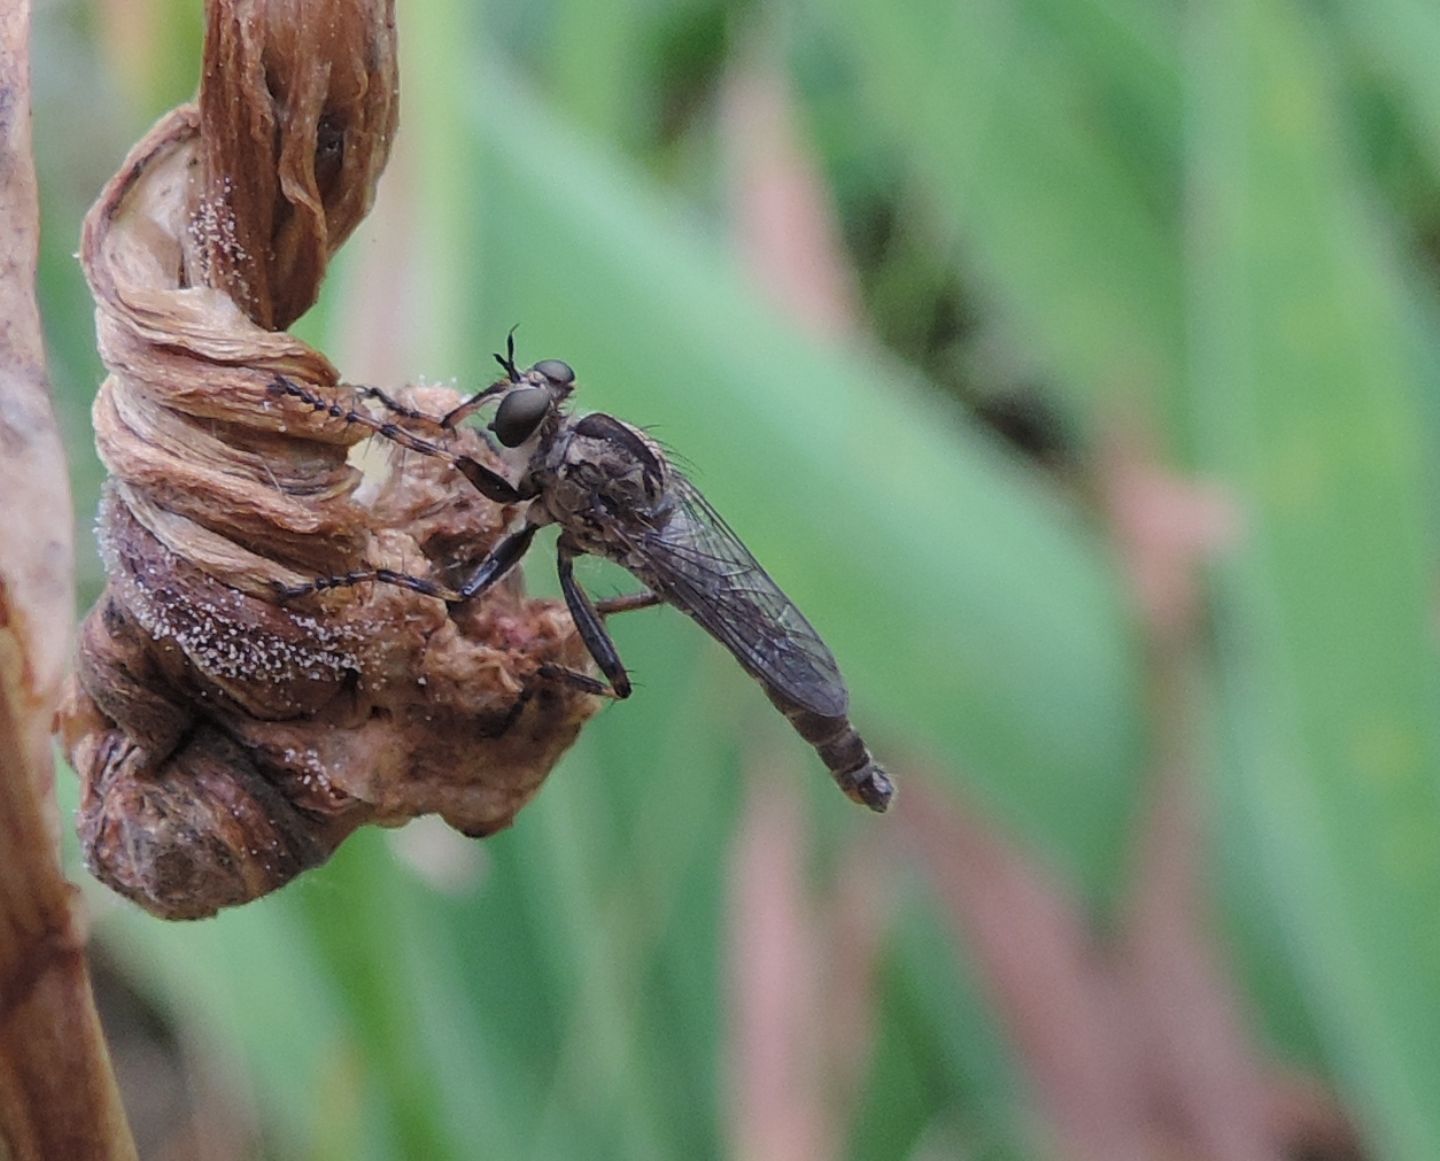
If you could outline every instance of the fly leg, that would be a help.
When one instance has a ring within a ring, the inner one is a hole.
[[[527,552],[538,529],[536,525],[527,524],[519,530],[509,535],[496,544],[461,586],[457,595],[458,600],[467,601],[477,597],[505,577]]]
[[[537,528],[528,524],[495,545],[458,590],[427,579],[384,568],[355,570],[342,575],[317,579],[295,586],[281,586],[278,591],[282,600],[290,600],[315,592],[357,585],[369,581],[377,581],[407,588],[425,595],[437,597],[453,604],[468,601],[480,595],[500,580],[518,563],[530,546]]]
[[[561,681],[597,696],[624,697],[629,693],[628,677],[625,684],[625,694],[590,675],[560,666],[547,664],[541,667],[540,672],[542,676]],[[594,602],[593,610],[601,618],[616,613],[652,607],[663,602],[661,597],[647,589],[636,593],[617,596]],[[620,662],[613,643],[605,634],[604,641],[617,666]],[[598,662],[599,658],[582,629],[582,637]],[[586,598],[576,585],[581,600]],[[582,624],[576,619],[577,628]]]
[[[380,568],[355,570],[342,575],[318,578],[295,586],[277,585],[277,593],[283,603],[312,593],[353,586],[372,581],[394,585],[453,602],[462,599],[459,593],[434,581],[389,569]]]
[[[452,429],[482,407],[509,384],[502,383],[484,389],[437,420],[444,429]]]
[[[569,685],[591,695],[615,698],[620,697],[609,684],[588,674],[558,664],[546,663],[538,667],[537,673],[543,678]]]
[[[461,587],[457,596],[462,600],[469,600],[482,593],[499,581],[519,562],[531,545],[538,526],[528,524],[495,546]],[[537,672],[541,677],[566,683],[593,695],[608,696],[622,696],[612,693],[611,687],[591,676],[556,664],[541,664]],[[527,700],[534,691],[528,691],[521,696]]]
[[[392,422],[384,421],[352,408],[348,408],[280,375],[276,375],[271,382],[271,391],[298,399],[316,410],[348,423],[360,426],[407,449],[429,456],[445,460],[462,473],[478,491],[496,503],[510,504],[533,498],[534,492],[522,492],[498,474],[469,456],[459,455],[440,445],[417,436]]]
[[[441,418],[404,405],[379,387],[361,385],[354,388],[357,394],[363,397],[376,400],[384,410],[408,420],[425,422],[437,426],[441,423]]]
[[[557,543],[557,570],[566,602],[577,630],[591,655],[609,683],[609,693],[622,700],[631,694],[631,684],[613,642],[608,635],[595,605],[574,578],[573,561],[577,553],[575,546],[563,535]]]
[[[603,599],[595,603],[596,610],[601,617],[619,613],[653,607],[664,602],[662,597],[647,589],[636,593],[617,596]]]
[[[401,403],[379,387],[358,385],[353,388],[358,395],[375,401],[387,412],[413,422],[420,422],[449,431],[453,430],[459,422],[496,397],[496,387],[488,387],[441,417],[432,415]],[[475,434],[493,451],[498,450],[493,440],[484,429],[474,428]]]

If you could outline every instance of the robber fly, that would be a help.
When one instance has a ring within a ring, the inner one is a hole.
[[[593,692],[628,698],[631,684],[598,609],[574,578],[574,558],[589,553],[618,563],[647,586],[648,591],[606,603],[608,612],[668,602],[686,614],[731,652],[803,738],[815,748],[840,787],[853,800],[878,812],[887,809],[895,788],[848,720],[848,692],[833,656],[814,629],[701,494],[645,433],[602,412],[574,417],[565,406],[575,387],[575,373],[567,363],[548,358],[521,372],[514,360],[513,333],[504,356],[494,355],[507,374],[438,421],[447,430],[494,401],[497,405],[489,430],[501,446],[499,454],[514,482],[470,457],[458,455],[398,425],[329,401],[284,378],[276,378],[275,389],[421,453],[448,459],[484,495],[498,504],[525,504],[523,524],[500,540],[457,589],[387,569],[367,569],[284,589],[284,598],[374,580],[405,586],[452,602],[473,600],[503,578],[524,556],[541,526],[558,524],[557,565],[564,596],[578,632],[609,686],[585,675],[566,674]],[[402,407],[376,389],[364,389],[391,410],[407,417],[431,419]]]

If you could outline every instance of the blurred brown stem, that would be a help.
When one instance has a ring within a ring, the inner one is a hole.
[[[0,1152],[17,1161],[35,1158],[130,1158],[136,1155],[114,1081],[93,1000],[84,953],[85,929],[76,891],[60,873],[50,727],[68,661],[73,603],[71,519],[65,462],[50,406],[34,280],[38,248],[38,200],[31,154],[28,50],[29,4],[23,1],[0,10],[0,273],[0,537],[0,869]]]

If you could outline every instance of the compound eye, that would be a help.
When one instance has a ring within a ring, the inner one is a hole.
[[[575,372],[568,364],[561,360],[553,359],[546,359],[535,364],[533,370],[541,374],[549,381],[561,386],[565,386],[574,382]]]
[[[533,435],[550,409],[551,399],[549,391],[541,387],[523,387],[508,392],[500,404],[490,428],[503,445],[510,448],[518,447]]]

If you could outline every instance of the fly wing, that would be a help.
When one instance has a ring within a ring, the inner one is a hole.
[[[673,505],[664,517],[634,537],[633,546],[649,574],[643,577],[659,595],[682,610],[725,646],[750,674],[788,700],[825,717],[841,717],[848,711],[848,694],[834,658],[814,629],[692,483],[672,468],[668,489]]]

